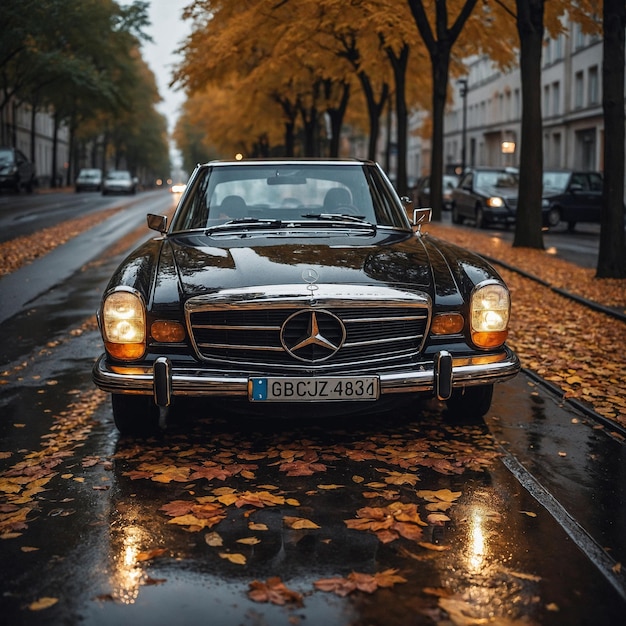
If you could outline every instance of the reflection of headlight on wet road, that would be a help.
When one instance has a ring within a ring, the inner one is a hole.
[[[485,558],[485,537],[483,525],[483,519],[479,512],[474,512],[470,519],[469,554],[469,563],[470,569],[475,571],[481,569]]]
[[[141,544],[143,532],[141,528],[131,526],[122,530],[122,544],[119,551],[113,557],[113,570],[111,576],[111,584],[113,591],[113,596],[119,601],[125,604],[133,604],[137,598],[144,570],[137,563],[137,558],[141,550]]]

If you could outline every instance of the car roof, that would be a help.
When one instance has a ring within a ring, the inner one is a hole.
[[[252,158],[240,160],[215,160],[205,163],[205,165],[215,167],[238,165],[238,166],[245,165],[255,166],[260,165],[347,165],[363,164],[374,165],[374,161],[352,158],[259,158]]]

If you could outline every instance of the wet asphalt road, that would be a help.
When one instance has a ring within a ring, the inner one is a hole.
[[[102,348],[92,319],[100,294],[122,253],[110,251],[121,223],[105,226],[62,248],[69,277],[50,290],[34,289],[33,282],[42,279],[41,265],[0,280],[1,299],[20,292],[18,311],[0,316],[0,416],[0,611],[6,624],[201,624],[250,625],[571,624],[618,624],[624,616],[626,593],[620,565],[626,558],[625,452],[622,437],[579,413],[524,376],[497,387],[494,403],[484,423],[452,425],[441,405],[433,401],[401,404],[389,413],[366,417],[255,419],[218,404],[187,404],[172,416],[162,437],[147,441],[120,438],[114,429],[108,399],[91,385],[91,365]],[[338,577],[344,590],[354,572],[379,584],[376,592],[356,591],[344,597],[315,587],[320,580]],[[263,591],[275,576],[293,593],[274,592],[286,605],[252,601],[247,594],[255,580]],[[170,200],[149,195],[153,209],[139,204],[130,210],[123,227],[129,230],[144,222],[146,210],[163,211]],[[5,521],[12,515],[23,522],[8,530]],[[88,258],[79,258],[79,251],[91,248]]]

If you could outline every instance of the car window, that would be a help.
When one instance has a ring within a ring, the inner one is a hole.
[[[501,171],[485,171],[476,173],[476,186],[481,187],[517,188],[518,184],[518,179],[517,175],[511,172]]]
[[[293,220],[311,219],[319,214],[346,214],[360,217],[369,222],[385,225],[404,226],[397,203],[397,198],[383,180],[378,169],[358,163],[346,165],[329,164],[264,164],[238,164],[207,167],[196,180],[184,206],[180,208],[172,225],[172,231],[202,228],[237,219],[260,219]]]
[[[589,184],[588,179],[586,175],[581,173],[575,173],[572,175],[571,182],[572,185],[578,185],[584,190],[589,190]]]
[[[543,173],[543,179],[542,179],[544,191],[549,193],[556,192],[564,192],[567,187],[569,179],[569,173],[565,172],[552,172],[548,171]]]
[[[595,173],[589,174],[590,188],[593,191],[603,191],[603,180],[600,175]]]

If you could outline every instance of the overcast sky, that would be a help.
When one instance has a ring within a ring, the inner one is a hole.
[[[158,110],[167,117],[169,132],[173,131],[178,115],[178,110],[184,100],[182,92],[170,89],[168,85],[171,79],[173,67],[181,60],[174,52],[190,32],[190,26],[188,22],[184,22],[181,17],[183,9],[186,5],[190,4],[190,0],[150,0],[149,17],[152,25],[148,31],[153,39],[154,43],[144,43],[142,47],[144,59],[148,64],[155,75],[159,92],[164,101],[158,105]]]

